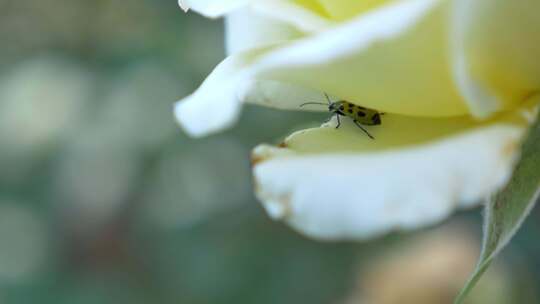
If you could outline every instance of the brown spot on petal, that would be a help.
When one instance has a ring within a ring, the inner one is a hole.
[[[282,143],[278,147],[264,144],[258,146],[254,148],[251,154],[251,165],[254,166],[258,165],[263,162],[270,160],[277,157],[282,157],[288,155],[294,154],[288,147],[287,143]]]
[[[287,148],[288,146],[289,145],[285,142],[281,142],[278,146],[280,148]]]
[[[250,162],[251,162],[251,166],[253,167],[266,160],[265,159],[265,158],[259,155],[254,155],[252,154]]]

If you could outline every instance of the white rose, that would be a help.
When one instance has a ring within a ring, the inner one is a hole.
[[[385,113],[380,126],[367,127],[376,140],[369,139],[348,119],[342,118],[342,128],[335,129],[335,120],[316,128],[300,131],[290,135],[280,147],[261,145],[253,151],[256,193],[272,217],[285,220],[296,229],[312,237],[330,239],[364,239],[396,229],[413,229],[441,221],[457,209],[475,206],[507,182],[519,151],[519,143],[533,119],[540,89],[540,34],[539,1],[529,0],[412,0],[406,1],[346,0],[181,0],[181,5],[210,17],[226,16],[228,56],[209,76],[196,92],[180,101],[175,108],[176,118],[191,136],[202,136],[228,127],[236,121],[243,103],[250,102],[285,109],[299,109],[300,104],[307,101],[325,102],[323,93]]]

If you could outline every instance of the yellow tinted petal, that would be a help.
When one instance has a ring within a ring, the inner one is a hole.
[[[316,0],[295,0],[291,2],[293,2],[296,4],[301,6],[319,15],[323,16],[327,16],[327,13],[324,7]]]
[[[457,0],[454,15],[454,25],[457,32],[454,38],[459,41],[453,41],[459,48],[454,51],[463,66],[460,77],[466,77],[471,84],[460,86],[476,115],[485,116],[493,112],[516,107],[528,97],[540,90],[540,19],[538,13],[540,9],[540,2],[533,0],[479,0],[475,1],[463,0]],[[474,91],[483,91],[478,94]]]
[[[259,61],[256,66],[261,77],[292,83],[325,91],[340,98],[371,108],[386,112],[420,116],[454,116],[468,114],[469,110],[463,100],[455,85],[451,70],[447,23],[448,5],[436,0],[417,0],[400,2],[365,14],[350,22],[341,24],[337,27],[270,52]]]
[[[455,118],[420,120],[402,117],[386,117],[378,131],[374,128],[370,129],[377,138],[372,141],[353,125],[342,122],[343,126],[337,130],[330,126],[296,132],[277,148],[266,145],[258,146],[253,153],[253,158],[256,193],[271,217],[285,221],[299,231],[311,237],[323,239],[366,239],[394,230],[411,230],[438,222],[457,210],[479,204],[486,197],[505,184],[511,174],[514,162],[519,152],[519,142],[535,111],[525,110],[505,114],[492,121],[478,124],[464,118]]]
[[[316,7],[310,5],[284,0],[274,0],[272,1],[264,1],[254,2],[251,6],[259,14],[268,18],[272,18],[276,20],[292,26],[305,33],[312,33],[327,29],[334,23],[330,20]]]
[[[344,20],[358,15],[376,7],[384,4],[390,1],[386,0],[323,0],[318,1],[321,5],[328,13],[331,18],[339,20]]]
[[[341,125],[339,129],[335,128],[337,122],[335,118],[322,127],[309,129],[296,132],[286,138],[283,145],[299,153],[307,153],[311,154],[341,152],[368,152],[388,150],[428,143],[446,137],[451,136],[477,128],[487,127],[496,124],[502,124],[523,127],[529,124],[528,119],[530,110],[515,111],[502,114],[485,121],[480,122],[468,116],[447,118],[422,118],[390,114],[383,115],[381,125],[375,126],[361,126],[373,136],[375,140],[369,138],[347,117],[341,117]]]

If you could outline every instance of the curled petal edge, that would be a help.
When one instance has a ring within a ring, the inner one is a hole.
[[[377,153],[299,154],[285,147],[277,148],[266,145],[259,146],[253,151],[255,188],[256,195],[272,218],[285,221],[298,231],[310,237],[325,240],[353,239],[364,240],[397,230],[409,230],[438,223],[457,210],[475,206],[509,180],[524,129],[513,125],[495,125],[466,132],[429,144]]]

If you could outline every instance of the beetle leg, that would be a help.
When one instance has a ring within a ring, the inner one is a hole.
[[[341,124],[339,114],[336,114],[338,124],[337,125],[335,128],[338,129],[339,128]]]
[[[358,121],[354,120],[353,120],[356,125],[363,131],[367,134],[369,138],[374,139],[374,138],[368,131],[364,129]]]

